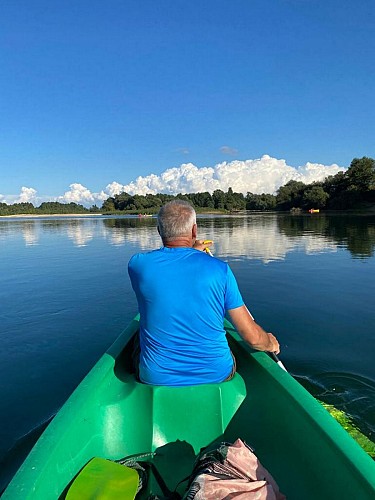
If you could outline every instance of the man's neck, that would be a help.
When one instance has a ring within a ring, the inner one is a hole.
[[[190,248],[192,247],[194,242],[191,238],[182,236],[181,237],[175,238],[172,240],[164,240],[163,243],[164,247],[171,248],[177,248],[181,247]]]

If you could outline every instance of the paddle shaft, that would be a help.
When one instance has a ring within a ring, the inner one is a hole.
[[[276,354],[273,352],[268,352],[269,356],[285,371],[287,372],[287,370]]]

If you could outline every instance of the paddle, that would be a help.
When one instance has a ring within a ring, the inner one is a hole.
[[[209,248],[205,246],[204,251],[205,252],[212,257],[213,257],[213,255]],[[206,244],[213,243],[213,241],[211,240],[204,240],[203,242],[204,246]]]
[[[268,355],[278,364],[280,368],[287,372],[287,370],[281,361],[278,357],[274,352],[268,352]]]
[[[268,352],[267,350],[267,354],[277,363],[280,368],[287,372],[287,370],[281,361],[278,357],[274,352]],[[212,257],[213,257],[213,255],[209,248],[207,247],[203,249],[206,253]],[[203,245],[204,244],[212,243],[212,240],[207,240],[203,241]],[[254,318],[248,309],[247,309],[251,317],[254,319]]]

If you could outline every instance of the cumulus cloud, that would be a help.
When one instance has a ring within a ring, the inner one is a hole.
[[[0,202],[9,204],[20,203],[31,203],[35,204],[37,201],[37,192],[34,188],[22,186],[20,194],[16,195],[4,195],[0,194]]]
[[[198,167],[191,163],[184,163],[180,166],[167,169],[159,175],[153,174],[139,177],[127,184],[114,181],[110,183],[100,192],[93,192],[85,186],[79,183],[72,183],[63,195],[56,197],[37,197],[37,192],[34,188],[22,187],[20,194],[11,196],[0,195],[0,201],[10,203],[30,201],[34,204],[44,201],[58,201],[62,203],[68,203],[73,202],[87,206],[94,204],[100,204],[110,196],[114,196],[124,191],[132,195],[137,194],[141,195],[163,193],[172,194],[202,192],[207,191],[212,193],[216,189],[227,191],[230,186],[236,192],[260,194],[265,193],[275,193],[279,187],[291,180],[301,181],[307,184],[324,179],[346,169],[335,164],[329,165],[308,162],[296,168],[288,165],[285,160],[265,155],[258,159],[239,161],[223,162],[214,166]]]
[[[234,148],[227,146],[223,146],[219,148],[221,153],[226,155],[235,156],[238,152],[238,150]]]
[[[70,203],[72,202],[80,204],[86,204],[94,203],[100,200],[102,201],[108,198],[108,194],[107,194],[102,191],[99,193],[93,193],[86,187],[79,183],[74,183],[70,184],[70,190],[64,193],[64,195],[58,197],[57,200],[62,203]]]
[[[37,191],[33,188],[23,187],[21,188],[21,192],[16,202],[17,203],[25,203],[29,202],[32,203],[36,201],[36,197]]]
[[[155,194],[162,192],[171,194],[201,192],[207,191],[212,192],[216,189],[227,191],[230,186],[236,192],[260,194],[265,193],[275,193],[279,187],[291,180],[297,180],[308,184],[314,181],[320,181],[330,175],[334,175],[340,171],[344,171],[346,169],[335,164],[329,165],[318,164],[309,162],[297,168],[287,165],[286,160],[273,158],[265,154],[262,158],[251,160],[226,162],[220,163],[212,167],[198,167],[191,163],[182,164],[181,166],[168,169],[159,175],[151,174],[144,177],[140,176],[135,180],[128,184],[123,185],[117,182],[113,182],[104,189],[112,196],[125,191],[131,194],[139,194],[144,195],[148,193]]]
[[[114,181],[106,186],[106,192],[112,197],[124,191],[123,187],[125,187],[123,185],[119,183]]]

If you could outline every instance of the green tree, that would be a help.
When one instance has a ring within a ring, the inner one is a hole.
[[[305,189],[302,197],[302,206],[306,208],[325,208],[326,204],[329,197],[328,193],[325,192],[322,186],[316,185],[311,186]]]
[[[108,199],[103,202],[101,209],[102,212],[112,212],[116,210],[115,204],[114,202],[114,198],[110,197]]]
[[[144,204],[145,208],[153,209],[157,209],[161,207],[162,206],[162,202],[160,198],[156,195],[152,194],[146,194],[144,198]]]
[[[306,186],[303,182],[291,180],[284,185],[280,187],[277,192],[276,200],[278,208],[284,210],[289,209],[293,207],[300,207],[304,190]]]
[[[260,195],[248,192],[246,198],[246,210],[258,210],[265,211],[274,210],[276,206],[276,197],[271,194],[266,194],[264,193]]]
[[[72,202],[68,204],[57,202],[44,202],[37,208],[37,212],[47,214],[66,214],[85,213],[90,211],[82,205]]]
[[[29,202],[23,202],[19,203],[16,203],[12,205],[10,205],[10,214],[31,214],[35,213],[35,208],[33,204]]]
[[[191,203],[196,207],[200,207],[204,208],[209,207],[213,207],[213,205],[212,196],[207,192],[197,192],[199,193],[194,193],[186,195],[184,196],[187,196],[187,200]]]
[[[226,210],[233,211],[241,210],[245,209],[246,203],[244,197],[242,193],[235,193],[231,187],[229,187],[227,193],[225,193],[224,198],[224,207]]]
[[[324,189],[328,194],[330,199],[333,199],[341,193],[347,189],[348,183],[347,178],[344,172],[339,172],[334,176],[329,176],[323,181],[322,185]]]
[[[233,210],[244,210],[246,207],[246,202],[243,193],[239,193],[235,192],[233,193],[234,203]]]
[[[349,168],[347,172],[346,172],[348,180],[349,185],[352,185],[356,189],[363,192],[368,191],[375,188],[375,160],[368,157],[364,157],[360,159],[356,158],[353,159]]]
[[[125,192],[123,192],[119,194],[114,196],[113,201],[116,210],[126,210],[128,207],[130,203],[131,195]]]
[[[225,194],[222,190],[218,189],[214,191],[212,195],[212,198],[214,202],[214,208],[217,209],[224,209],[225,207]]]

